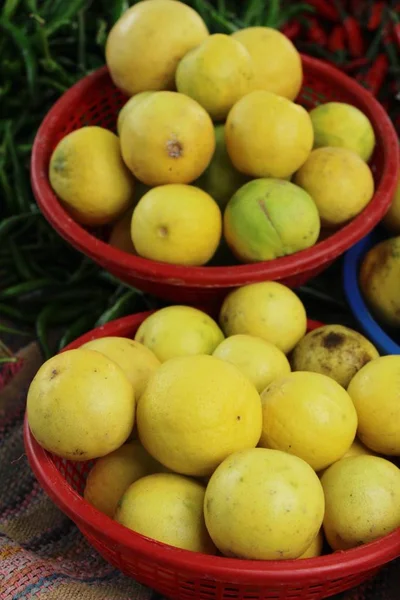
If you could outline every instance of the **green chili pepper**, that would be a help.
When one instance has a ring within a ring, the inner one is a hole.
[[[59,351],[66,346],[71,342],[85,333],[90,330],[93,326],[95,321],[95,317],[91,314],[85,314],[80,317],[70,325],[70,326],[62,337],[59,343]]]
[[[102,313],[96,322],[95,327],[103,325],[108,322],[115,319],[126,315],[133,311],[136,303],[137,292],[133,290],[129,290],[122,296],[118,300],[114,305]]]
[[[32,98],[36,99],[36,89],[37,65],[34,54],[32,50],[29,38],[23,35],[22,31],[11,23],[8,19],[3,16],[0,16],[0,30],[3,30],[13,41],[20,51],[25,64],[27,83]]]
[[[27,293],[38,289],[42,289],[47,286],[51,286],[54,285],[54,281],[48,278],[43,278],[21,283],[19,284],[0,291],[0,300],[6,300],[4,299],[14,298]]]

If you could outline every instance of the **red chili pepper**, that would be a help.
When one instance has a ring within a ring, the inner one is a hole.
[[[383,53],[378,55],[378,56],[370,68],[367,72],[362,78],[361,82],[373,95],[377,95],[377,94],[381,88],[388,71],[389,65],[389,61],[387,56]]]
[[[329,0],[308,0],[307,3],[315,9],[316,13],[320,16],[332,21],[339,21],[339,13],[331,3]]]
[[[355,59],[351,61],[344,64],[341,68],[346,72],[352,72],[356,70],[366,66],[369,62],[369,60],[365,57],[360,57],[362,58]]]
[[[325,47],[327,43],[328,39],[326,33],[320,25],[315,17],[308,17],[306,22],[307,28],[307,34],[308,40],[321,46]]]
[[[382,22],[384,9],[385,9],[385,2],[380,1],[378,2],[373,2],[367,25],[367,29],[371,31],[375,30],[379,27]]]
[[[343,26],[346,32],[349,51],[352,57],[357,58],[363,56],[365,51],[363,38],[360,26],[357,20],[352,16],[351,16],[345,11],[343,6],[339,0],[334,0],[339,14],[343,22]]]
[[[346,35],[345,31],[341,25],[336,25],[333,29],[328,39],[328,49],[334,54],[336,58],[339,63],[343,62],[346,53],[345,46]]]
[[[299,21],[294,21],[287,23],[281,28],[281,32],[287,37],[291,40],[292,40],[298,37],[300,33],[301,29],[301,25]]]

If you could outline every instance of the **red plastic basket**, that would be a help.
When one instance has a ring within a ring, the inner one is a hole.
[[[347,102],[360,108],[370,119],[376,134],[377,144],[372,163],[376,184],[376,192],[373,199],[363,212],[349,224],[312,248],[299,252],[294,255],[256,264],[222,267],[186,267],[151,261],[137,256],[133,256],[111,247],[73,221],[61,205],[50,187],[48,176],[49,159],[54,148],[61,138],[71,131],[84,125],[99,125],[115,130],[117,113],[126,99],[113,85],[106,68],[102,68],[83,79],[66,92],[51,109],[38,130],[33,147],[31,168],[33,190],[39,206],[49,222],[68,242],[123,281],[144,291],[172,301],[207,304],[220,301],[231,288],[254,282],[276,279],[292,288],[302,284],[325,269],[340,255],[364,236],[379,222],[386,212],[392,199],[397,181],[398,156],[399,152],[397,136],[391,122],[383,108],[368,91],[344,74],[326,63],[303,55],[304,83],[298,100],[308,108],[330,100]]]
[[[311,559],[266,562],[210,556],[178,549],[155,541],[133,532],[120,525],[98,511],[84,500],[81,495],[86,477],[92,463],[74,463],[49,454],[39,446],[31,434],[25,417],[24,431],[25,447],[29,462],[39,482],[50,497],[76,524],[83,534],[104,558],[127,575],[175,600],[320,600],[358,585],[376,573],[379,567],[400,555],[400,529],[375,542],[350,550]],[[106,336],[133,337],[140,324],[151,312],[146,312],[123,318],[96,329],[81,337],[71,344],[66,349],[76,348],[90,340]],[[320,323],[308,321],[309,330],[319,327]]]

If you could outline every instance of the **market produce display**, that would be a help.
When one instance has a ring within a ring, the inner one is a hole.
[[[145,316],[133,339],[104,336],[52,357],[40,367],[28,390],[27,417],[31,432],[39,444],[57,456],[76,461],[95,460],[81,493],[94,507],[131,530],[170,545],[196,552],[259,560],[295,559],[355,547],[379,538],[400,527],[400,471],[396,463],[400,454],[400,422],[397,416],[400,356],[381,357],[370,342],[353,330],[338,325],[321,326],[306,333],[306,309],[293,291],[277,282],[267,282],[241,287],[228,295],[216,318],[190,306],[170,306]],[[380,392],[385,381],[385,395]]]

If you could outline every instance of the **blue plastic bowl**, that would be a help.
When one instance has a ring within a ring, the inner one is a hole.
[[[367,337],[376,347],[381,354],[388,355],[400,355],[400,345],[383,330],[369,310],[360,289],[358,280],[359,268],[364,257],[368,250],[381,241],[389,237],[386,232],[379,228],[374,230],[355,245],[345,254],[344,259],[343,278],[344,282],[344,290],[346,298],[354,317]]]

